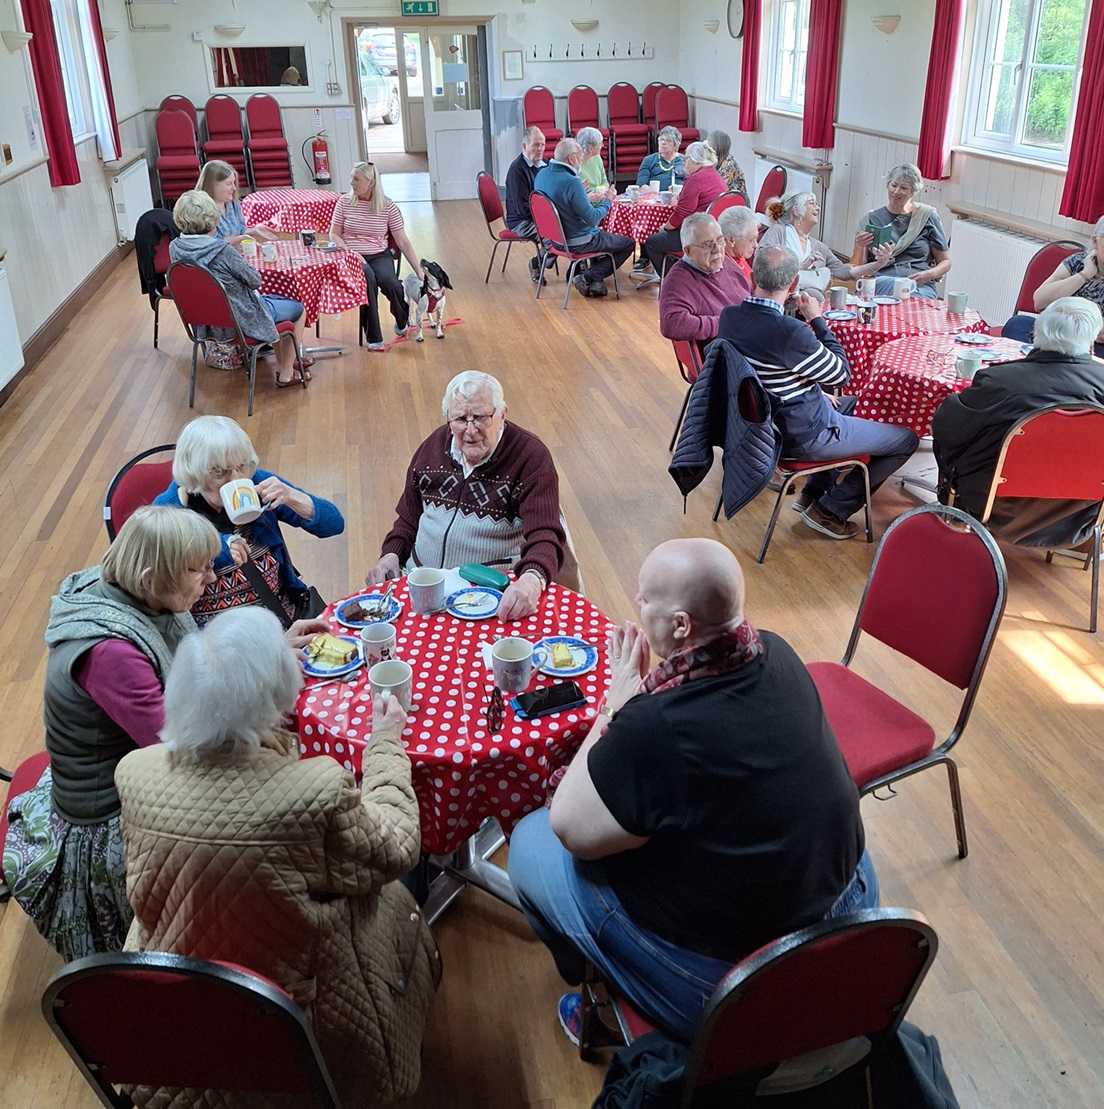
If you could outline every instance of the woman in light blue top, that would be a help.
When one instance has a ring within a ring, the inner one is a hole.
[[[248,228],[242,212],[242,205],[236,198],[238,183],[237,172],[227,162],[212,159],[203,166],[196,187],[209,195],[220,211],[220,220],[215,232],[215,237],[236,246],[247,236],[261,241],[274,240],[277,236],[273,229],[262,223]]]

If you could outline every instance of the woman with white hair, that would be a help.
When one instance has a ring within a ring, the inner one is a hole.
[[[1035,289],[1033,299],[1036,310],[1040,312],[1056,300],[1063,297],[1077,297],[1089,300],[1104,312],[1104,267],[1101,263],[1101,254],[1104,249],[1104,215],[1095,224],[1089,249],[1073,253],[1060,262],[1052,274]],[[1026,342],[1032,341],[1036,324],[1036,317],[1020,313],[1008,321],[1002,329],[1003,336]],[[1104,331],[1096,338],[1095,353],[1104,358]]]
[[[408,323],[408,309],[404,287],[397,275],[390,249],[391,240],[397,246],[420,281],[425,279],[420,261],[404,229],[404,221],[398,206],[385,195],[377,167],[372,162],[356,162],[351,173],[349,193],[340,196],[335,207],[329,231],[329,238],[338,245],[361,253],[367,286],[366,317],[365,321],[369,350],[385,351],[377,300],[379,290],[386,296],[394,322],[393,329],[396,336],[405,335]]]
[[[207,269],[222,283],[244,334],[248,337],[273,346],[278,364],[276,383],[281,389],[301,382],[301,372],[310,380],[309,368],[315,360],[302,354],[304,319],[304,306],[299,300],[258,293],[261,283],[260,273],[227,241],[216,237],[221,215],[213,199],[202,189],[184,192],[173,208],[173,219],[182,233],[168,245],[171,262],[185,262]],[[200,338],[208,336],[221,342],[236,339],[235,331],[222,328],[197,328]],[[294,323],[294,347],[282,341],[275,325],[285,321]]]
[[[861,266],[881,261],[877,247],[888,243],[890,248],[876,278],[876,294],[893,295],[893,278],[910,277],[917,283],[916,295],[934,299],[938,296],[935,284],[952,268],[947,237],[936,209],[916,199],[924,184],[916,165],[902,164],[891,169],[887,175],[887,203],[882,207],[868,212],[858,224],[852,265]]]
[[[706,142],[694,142],[689,145],[684,156],[685,180],[669,219],[662,228],[645,241],[644,248],[647,258],[656,274],[663,274],[667,266],[677,260],[669,253],[681,251],[681,239],[679,231],[685,218],[692,213],[705,211],[713,201],[728,190],[716,167],[716,154]],[[652,283],[646,280],[639,287]]]
[[[799,287],[823,299],[822,293],[833,276],[843,281],[874,275],[888,264],[891,246],[888,242],[873,250],[874,260],[858,264],[843,262],[826,244],[812,235],[813,228],[818,224],[821,209],[813,193],[795,189],[783,197],[775,197],[767,202],[765,210],[771,222],[760,241],[763,246],[784,246],[793,252],[799,261]]]
[[[392,1101],[413,1094],[420,1078],[420,1053],[425,1017],[440,975],[440,961],[429,927],[410,894],[396,879],[411,869],[420,855],[419,811],[402,736],[407,717],[395,697],[372,704],[371,737],[364,749],[362,789],[356,787],[352,773],[327,756],[300,760],[298,735],[286,728],[303,680],[272,614],[252,608],[223,613],[181,646],[166,688],[162,745],[124,758],[116,771],[134,921],[127,946],[240,964],[276,982],[304,1008],[342,1103],[353,1107]],[[133,1095],[136,1105],[195,1105],[196,1091],[141,1090]]]
[[[311,593],[294,568],[279,525],[293,526],[322,539],[344,532],[343,516],[333,503],[296,487],[278,475],[258,467],[258,456],[246,432],[229,417],[207,415],[191,420],[179,434],[173,461],[173,482],[153,503],[192,511],[209,521],[219,533],[220,545],[213,563],[214,574],[191,609],[200,626],[218,612],[236,606],[258,604],[278,612],[286,627],[299,618],[319,615],[311,610]],[[253,481],[264,509],[258,520],[237,526],[229,520],[219,491],[224,484],[241,478]]]
[[[640,163],[636,184],[644,187],[654,181],[658,183],[660,189],[665,190],[676,184],[681,184],[685,177],[684,157],[679,151],[682,144],[682,133],[675,127],[669,124],[660,131],[657,141],[657,152],[647,155]]]
[[[609,195],[610,184],[602,158],[603,136],[596,127],[582,127],[575,136],[580,148],[583,160],[577,175],[583,182],[593,203],[600,203],[603,198]]]
[[[734,206],[723,210],[718,221],[725,243],[725,255],[732,259],[743,276],[749,294],[754,285],[751,260],[758,246],[759,238],[759,222],[753,210],[745,206]]]
[[[44,692],[45,741],[51,763],[36,786],[10,803],[2,870],[14,896],[44,936],[67,961],[93,953],[120,950],[132,917],[127,896],[115,768],[127,752],[156,743],[164,718],[162,693],[175,652],[196,625],[188,611],[214,576],[212,562],[219,548],[216,530],[201,517],[149,506],[138,509],[124,524],[100,565],[69,575],[51,601],[46,640],[49,649]]]

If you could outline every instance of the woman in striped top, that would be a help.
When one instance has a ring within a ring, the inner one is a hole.
[[[425,278],[418,258],[405,232],[403,220],[397,205],[385,196],[376,166],[369,162],[357,162],[352,171],[350,192],[341,196],[335,208],[329,231],[330,241],[361,253],[367,285],[367,323],[368,345],[371,350],[385,350],[377,302],[377,292],[382,290],[390,305],[396,335],[405,335],[408,319],[408,310],[403,286],[398,277],[389,247],[389,238],[399,248],[420,280]]]

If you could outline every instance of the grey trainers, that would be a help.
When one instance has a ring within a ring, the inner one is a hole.
[[[584,274],[577,274],[572,280],[572,285],[584,296],[588,298],[592,296],[591,286]]]
[[[374,351],[381,351],[386,349],[386,345],[382,342],[378,342],[372,343],[371,341],[368,345],[368,349]]]
[[[590,291],[590,296],[596,298],[601,298],[608,295],[608,289],[603,281],[593,281],[589,283]]]
[[[407,332],[407,327],[396,323],[392,325],[394,333],[398,336],[404,336]]]
[[[652,267],[650,261],[646,258],[640,258],[633,264],[633,273],[642,273],[650,271]]]
[[[805,511],[819,500],[819,495],[806,484],[796,498],[792,506],[793,510],[800,513],[804,513]]]
[[[855,536],[859,530],[858,525],[848,520],[842,520],[820,508],[819,504],[814,503],[802,513],[801,518],[804,523],[811,528],[835,540],[846,540]]]

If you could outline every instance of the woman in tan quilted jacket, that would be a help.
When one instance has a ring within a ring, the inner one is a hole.
[[[126,948],[163,951],[242,964],[278,982],[306,1010],[344,1106],[370,1106],[404,1097],[416,1089],[420,1075],[420,1048],[425,1016],[440,974],[439,958],[428,926],[407,890],[395,879],[412,868],[420,853],[418,810],[401,736],[406,716],[395,700],[374,708],[371,741],[364,754],[362,790],[336,761],[324,756],[300,761],[297,736],[283,727],[303,680],[274,615],[259,608],[238,608],[221,615],[179,647],[166,688],[163,745],[126,756],[115,773],[122,806],[128,896],[135,913]],[[162,1106],[231,1105],[233,1098],[206,1099],[196,1091],[136,1091],[136,1104]]]

